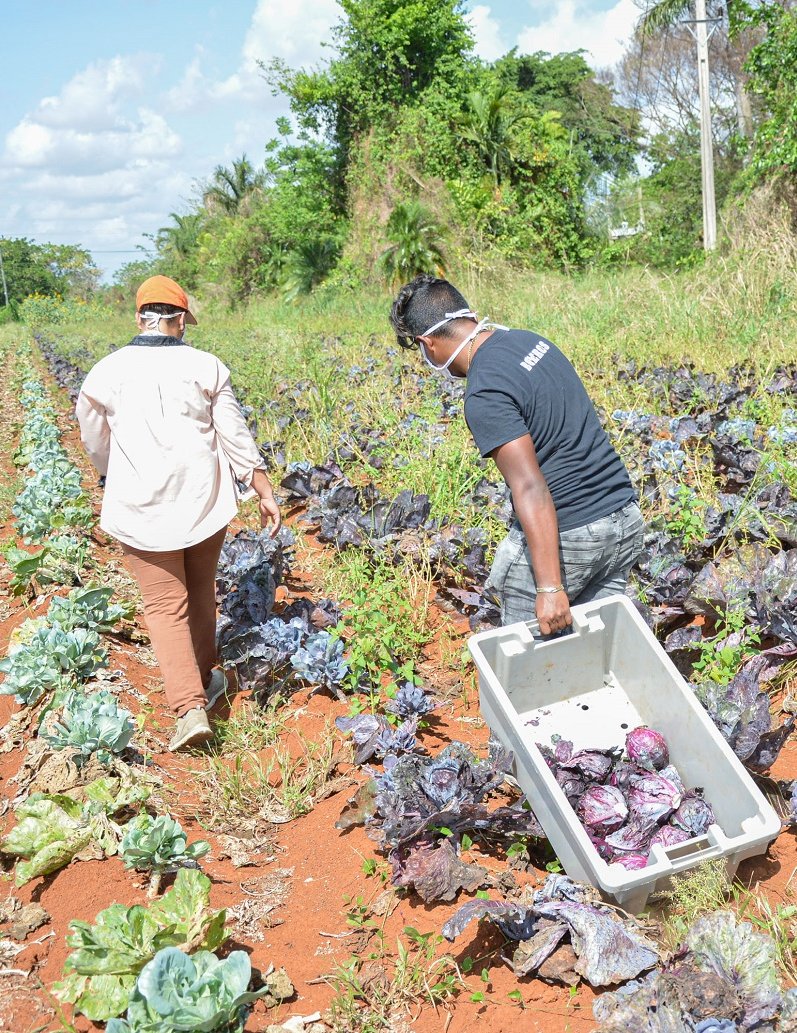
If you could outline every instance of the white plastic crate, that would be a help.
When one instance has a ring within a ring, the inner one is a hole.
[[[546,641],[534,638],[535,622],[516,624],[471,636],[469,647],[479,673],[481,711],[493,734],[515,754],[515,775],[568,875],[593,885],[607,897],[634,914],[644,909],[649,895],[667,888],[672,875],[710,859],[723,857],[731,877],[744,859],[763,853],[782,828],[779,819],[628,598],[619,595],[572,608],[573,634]],[[718,820],[705,835],[669,848],[654,844],[647,867],[633,872],[601,859],[535,743],[550,745],[552,733],[574,742],[574,749],[623,747],[627,730],[644,724],[661,732],[669,745],[670,757],[688,789],[701,787]]]

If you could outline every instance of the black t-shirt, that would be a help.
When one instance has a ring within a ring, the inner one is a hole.
[[[555,506],[560,530],[570,530],[612,513],[636,498],[627,470],[605,433],[581,381],[570,362],[555,345],[533,333],[521,330],[495,331],[474,354],[468,374],[464,407],[467,424],[482,456],[488,456],[496,447],[530,434]]]

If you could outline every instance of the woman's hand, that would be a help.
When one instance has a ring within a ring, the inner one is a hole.
[[[252,486],[259,496],[259,507],[261,523],[261,527],[264,528],[271,524],[271,538],[275,537],[282,523],[279,507],[274,497],[272,486],[264,470],[258,469],[253,472]]]

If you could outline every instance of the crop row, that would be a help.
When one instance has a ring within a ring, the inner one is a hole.
[[[53,598],[45,615],[25,620],[13,634],[7,657],[0,664],[5,676],[0,693],[12,695],[23,709],[12,723],[29,731],[28,752],[36,755],[37,782],[47,784],[49,770],[64,770],[56,755],[67,757],[67,783],[49,791],[32,791],[23,780],[13,806],[14,826],[0,839],[0,854],[15,861],[16,885],[53,873],[71,862],[119,855],[127,868],[150,874],[149,896],[156,899],[162,873],[177,870],[175,886],[148,907],[113,905],[98,914],[94,924],[71,922],[64,979],[53,988],[56,996],[93,1020],[108,1020],[111,1033],[163,1033],[200,1026],[210,1031],[242,1028],[247,1005],[260,996],[275,1003],[278,982],[249,993],[251,970],[247,953],[235,950],[223,959],[212,953],[225,939],[224,914],[209,908],[210,880],[197,868],[197,861],[210,847],[205,841],[189,843],[177,820],[148,808],[156,784],[138,760],[134,738],[136,723],[111,690],[92,681],[108,664],[108,653],[101,639],[134,613],[130,604],[111,602],[112,589],[88,584]],[[80,581],[89,543],[74,534],[92,526],[93,514],[78,471],[61,444],[56,415],[45,390],[29,368],[20,399],[26,416],[15,461],[31,473],[12,510],[25,543],[39,546],[31,552],[16,545],[6,553],[16,590]]]

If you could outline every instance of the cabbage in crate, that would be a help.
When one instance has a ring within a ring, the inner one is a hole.
[[[617,863],[631,871],[646,867],[653,844],[668,848],[705,834],[715,818],[711,805],[704,800],[699,789],[686,789],[675,767],[669,763],[669,751],[664,737],[654,729],[639,727],[627,733],[624,753],[618,750],[574,750],[571,742],[560,738],[552,748],[539,745],[542,753],[600,856],[609,863]]]

